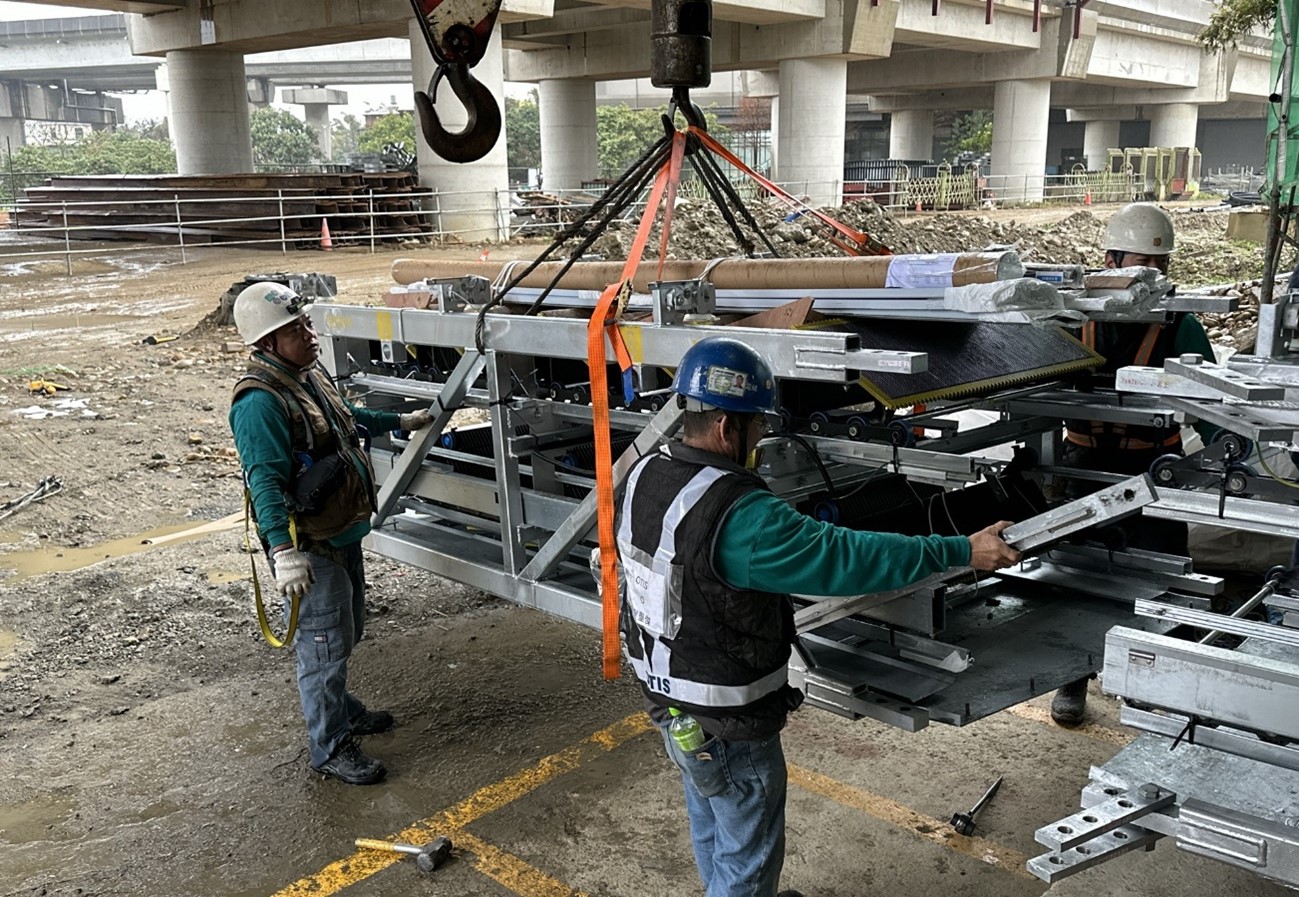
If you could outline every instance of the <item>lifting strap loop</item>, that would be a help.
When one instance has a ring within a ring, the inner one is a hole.
[[[602,656],[603,677],[607,680],[619,678],[621,673],[621,649],[618,631],[618,597],[617,552],[614,533],[615,493],[613,479],[605,341],[611,344],[624,376],[624,389],[629,390],[632,362],[618,327],[618,299],[631,291],[631,285],[647,243],[656,212],[662,201],[674,165],[670,159],[657,174],[619,282],[608,285],[602,293],[588,325],[588,363],[590,374],[595,454],[598,533],[601,550]],[[675,171],[679,175],[685,137],[684,131],[674,135],[672,159],[677,160]],[[667,244],[667,227],[665,223],[663,245]]]
[[[300,601],[297,597],[291,598],[290,615],[284,638],[277,638],[271,629],[264,604],[251,538],[250,520],[251,516],[251,495],[249,490],[245,488],[245,523],[244,546],[250,559],[255,605],[259,626],[264,638],[272,648],[281,649],[291,644],[297,629]],[[296,525],[292,515],[290,521],[291,536],[295,546],[297,545]]]

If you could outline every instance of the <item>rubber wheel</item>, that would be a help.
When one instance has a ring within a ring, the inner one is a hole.
[[[911,428],[905,422],[896,420],[889,423],[890,439],[891,444],[901,447],[908,447],[915,445],[915,436]]]
[[[1241,435],[1224,430],[1219,430],[1210,442],[1215,445],[1228,443],[1233,447],[1232,452],[1238,462],[1246,459],[1252,454],[1254,447],[1252,440]]]
[[[1175,486],[1176,476],[1174,465],[1183,460],[1182,456],[1174,453],[1169,453],[1159,457],[1150,465],[1149,472],[1157,485],[1164,486]]]

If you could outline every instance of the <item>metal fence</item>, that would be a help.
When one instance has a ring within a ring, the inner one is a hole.
[[[112,241],[112,252],[177,251],[183,263],[195,252],[210,246],[256,248],[283,253],[320,247],[320,215],[293,211],[305,202],[335,203],[337,196],[286,196],[281,192],[275,197],[201,199],[180,197],[132,203],[133,212],[152,207],[157,212],[148,223],[86,222],[97,215],[107,218],[121,209],[120,203],[102,201],[44,204],[43,221],[31,224],[25,214],[13,215],[0,237],[0,258],[13,259],[64,258],[69,275],[76,256],[103,254],[106,241]],[[336,217],[350,219],[351,226],[330,225],[330,239],[335,246],[376,250],[397,241],[444,242],[492,242],[519,236],[552,236],[588,210],[599,194],[593,190],[434,191],[402,193],[415,210],[386,211],[383,194],[368,193],[364,210]],[[1094,203],[1130,201],[1137,186],[1133,177],[1084,172],[1054,176],[997,177],[980,175],[974,167],[960,172],[941,166],[934,177],[901,176],[891,181],[787,182],[779,185],[792,194],[825,205],[869,199],[897,214],[1047,203],[1084,206]],[[745,201],[760,202],[769,199],[762,188],[748,180],[734,184]],[[683,185],[680,196],[706,198],[700,184],[688,180]],[[634,221],[643,208],[644,197],[623,213]]]

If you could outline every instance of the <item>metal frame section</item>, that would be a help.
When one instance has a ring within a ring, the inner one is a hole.
[[[1091,480],[1101,491],[1015,524],[1004,536],[1032,557],[993,576],[955,569],[887,593],[833,598],[794,596],[798,634],[789,675],[813,707],[915,731],[932,723],[967,724],[1104,668],[1104,687],[1126,699],[1122,720],[1143,733],[1104,767],[1093,769],[1081,812],[1038,833],[1051,852],[1029,864],[1047,882],[1160,840],[1294,884],[1299,880],[1299,844],[1278,814],[1299,819],[1299,809],[1238,784],[1296,779],[1288,801],[1299,805],[1299,630],[1208,613],[1209,599],[1223,592],[1223,580],[1195,572],[1189,558],[1084,544],[1085,530],[1133,513],[1299,539],[1299,520],[1287,490],[1261,488],[1251,468],[1248,489],[1231,491],[1228,477],[1245,457],[1244,439],[1212,446],[1172,470],[1135,478],[1058,466],[1065,419],[1163,427],[1202,419],[1258,441],[1289,441],[1299,434],[1299,410],[1280,399],[1299,396],[1299,365],[1286,312],[1262,316],[1275,332],[1270,355],[1234,359],[1224,368],[1179,358],[1162,368],[1124,368],[1113,391],[1072,390],[1055,380],[935,404],[907,416],[874,416],[852,433],[840,420],[865,413],[861,391],[839,389],[870,371],[904,374],[928,370],[926,353],[864,348],[857,333],[694,324],[728,309],[751,313],[810,293],[751,295],[680,281],[656,285],[643,319],[618,325],[645,393],[609,410],[617,493],[636,462],[675,434],[684,413],[662,387],[687,348],[712,334],[736,337],[764,355],[778,380],[810,383],[798,395],[830,424],[764,440],[762,475],[776,494],[803,507],[888,482],[913,494],[995,486],[1007,477]],[[482,283],[465,292],[451,283],[433,308],[375,308],[319,303],[312,307],[326,368],[380,408],[432,410],[433,425],[411,434],[375,434],[372,456],[382,489],[368,548],[510,600],[598,629],[602,604],[590,564],[597,517],[587,359],[589,325],[580,312],[479,314]],[[934,293],[884,289],[813,298],[840,301],[852,317],[937,317]],[[1254,649],[1227,650],[1173,637],[1191,626],[1245,638]],[[1266,600],[1292,624],[1299,616],[1299,600],[1281,593]],[[954,423],[964,409],[992,411],[997,419],[969,429]],[[864,520],[889,514],[868,492]],[[590,305],[594,296],[574,293],[556,304]],[[532,297],[522,289],[502,298],[515,305]],[[481,423],[465,425],[460,410],[473,409]],[[1119,313],[1082,310],[1095,320]]]

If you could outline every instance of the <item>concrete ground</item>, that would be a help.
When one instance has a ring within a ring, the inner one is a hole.
[[[367,739],[367,749],[389,762],[393,774],[381,785],[358,789],[308,773],[287,659],[268,671],[230,669],[208,681],[76,731],[31,728],[7,743],[0,765],[9,786],[0,786],[0,895],[170,895],[395,897],[416,894],[551,897],[580,894],[630,897],[702,894],[692,863],[678,780],[645,716],[632,682],[600,682],[596,632],[502,602],[391,635],[380,630],[359,648],[353,673],[354,688],[374,705],[392,708],[401,723],[393,732]],[[1036,828],[1074,810],[1089,764],[1104,762],[1126,739],[1109,699],[1093,695],[1088,726],[1069,732],[1051,725],[1043,697],[958,731],[938,725],[914,734],[809,710],[795,715],[785,738],[790,774],[788,854],[783,884],[815,897],[882,895],[1038,895],[1048,887],[1024,871]],[[1279,896],[1284,890],[1250,874],[1162,846],[1151,854],[1133,854],[1055,885],[1051,893],[1100,895],[1215,893]],[[395,837],[421,841],[448,834],[458,847],[452,861],[425,879],[408,860],[352,849],[356,837]],[[953,811],[967,809],[998,774],[1005,785],[980,817],[975,838],[956,836],[945,822]]]

